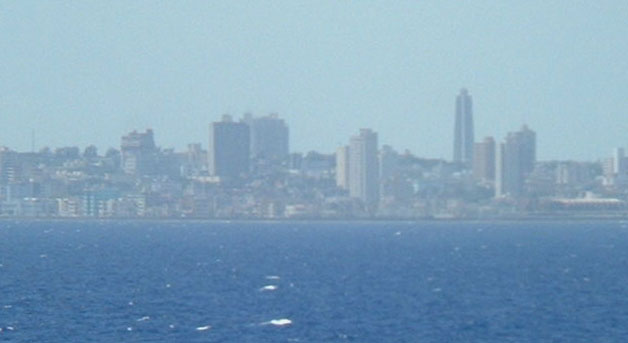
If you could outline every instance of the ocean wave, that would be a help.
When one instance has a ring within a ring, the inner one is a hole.
[[[266,325],[279,326],[279,327],[292,325],[292,320],[285,318],[281,318],[283,319],[275,319],[265,322],[261,323],[261,325]]]

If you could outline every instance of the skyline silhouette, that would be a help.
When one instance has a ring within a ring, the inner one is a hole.
[[[134,129],[154,128],[160,146],[183,149],[188,142],[206,143],[207,125],[227,113],[237,116],[249,111],[258,116],[278,112],[291,126],[293,151],[332,151],[358,128],[372,128],[379,133],[381,143],[422,156],[450,159],[454,117],[453,97],[460,88],[467,87],[473,95],[476,140],[489,135],[499,140],[525,123],[539,134],[539,159],[593,160],[607,156],[614,147],[628,145],[626,138],[628,105],[624,93],[628,60],[624,42],[627,32],[628,3],[617,1],[586,3],[532,1],[508,5],[490,2],[372,3],[322,1],[314,3],[276,2],[268,3],[212,3],[193,1],[183,3],[125,2],[12,2],[0,3],[0,113],[0,144],[24,151],[30,150],[34,130],[36,147],[96,144],[100,150],[118,146],[119,136]]]

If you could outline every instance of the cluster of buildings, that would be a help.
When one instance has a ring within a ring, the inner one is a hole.
[[[536,161],[536,133],[525,125],[498,141],[491,136],[475,142],[472,97],[464,88],[456,97],[452,160],[422,158],[386,145],[380,147],[377,133],[371,129],[361,129],[333,153],[309,152],[305,154],[290,151],[289,126],[276,114],[258,117],[248,114],[237,120],[228,115],[209,125],[207,150],[199,143],[189,144],[184,152],[161,148],[156,144],[153,130],[131,132],[121,137],[119,150],[112,148],[103,153],[90,146],[81,151],[78,147],[45,148],[37,152],[19,152],[0,147],[0,217],[95,218],[351,219],[498,218],[557,216],[623,216],[628,214],[628,158],[623,149],[617,147],[610,158],[591,162],[565,161]]]

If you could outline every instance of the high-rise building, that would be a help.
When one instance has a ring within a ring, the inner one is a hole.
[[[254,117],[250,114],[245,114],[243,122],[249,125],[250,131],[250,149],[251,157],[255,159],[278,160],[283,160],[287,158],[289,154],[289,129],[284,120],[279,118],[277,114],[272,114],[262,117]]]
[[[349,190],[350,196],[361,200],[370,208],[376,207],[379,200],[379,183],[378,148],[378,138],[376,133],[369,129],[361,129],[358,135],[351,137],[349,148]]]
[[[624,187],[628,182],[628,157],[625,156],[625,152],[624,148],[620,147],[613,149],[613,154],[611,158],[607,158],[603,166],[604,184],[608,186],[620,187]]]
[[[122,169],[126,174],[137,175],[145,175],[154,174],[157,169],[157,157],[158,152],[155,144],[152,130],[148,129],[145,133],[134,131],[121,138],[121,149]]]
[[[516,132],[517,138],[521,146],[521,167],[525,176],[529,175],[534,169],[536,162],[536,133],[529,129],[527,125],[523,125],[520,131]]]
[[[225,115],[220,122],[215,122],[210,125],[209,135],[208,156],[208,163],[209,173],[215,176],[233,178],[239,177],[249,172],[250,144],[250,135],[249,126],[244,123],[234,122],[231,116]]]
[[[522,194],[523,186],[523,178],[520,165],[519,150],[518,144],[510,134],[506,139],[506,140],[498,145],[496,156],[495,187],[495,197],[502,197],[508,196],[513,197],[517,197]]]
[[[474,135],[473,119],[472,100],[466,89],[462,89],[456,98],[455,115],[454,142],[453,162],[461,163],[468,167],[472,166],[473,153]]]
[[[345,190],[349,188],[349,146],[342,146],[337,149],[336,154],[336,185],[340,188]]]
[[[481,142],[474,143],[473,170],[473,175],[475,180],[486,182],[491,182],[495,180],[495,142],[493,137],[487,137]]]
[[[506,139],[498,146],[496,157],[496,180],[495,195],[498,197],[508,196],[513,197],[518,197],[522,195],[524,190],[524,183],[527,176],[533,171],[536,157],[536,134],[525,125],[520,131],[508,133]]]
[[[196,171],[201,170],[206,167],[207,161],[207,152],[203,150],[200,143],[192,143],[187,145],[187,152],[185,153],[186,161],[186,166],[191,169]]]
[[[0,147],[0,185],[4,185],[11,181],[15,181],[16,175],[17,163],[17,159],[18,153],[6,147]]]

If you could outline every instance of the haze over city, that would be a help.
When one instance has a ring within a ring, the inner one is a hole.
[[[10,1],[0,3],[0,110],[1,144],[23,152],[31,149],[33,130],[36,148],[95,144],[102,150],[119,146],[119,136],[134,129],[153,128],[158,145],[183,149],[190,141],[207,145],[207,126],[226,112],[238,117],[247,111],[259,116],[278,112],[291,126],[291,150],[305,152],[312,150],[332,152],[360,127],[370,127],[379,132],[380,142],[425,157],[451,158],[453,111],[452,97],[464,86],[473,94],[476,137],[493,136],[499,138],[526,123],[538,132],[539,160],[562,159],[595,160],[607,156],[613,147],[626,145],[628,102],[625,97],[628,63],[626,42],[628,2],[610,1],[584,3],[531,1],[505,4],[488,1],[381,2],[333,1],[214,2],[98,1],[62,2]]]
[[[624,342],[628,336],[628,120],[628,1],[370,0],[0,0],[0,342],[355,342],[368,343],[411,342]]]

